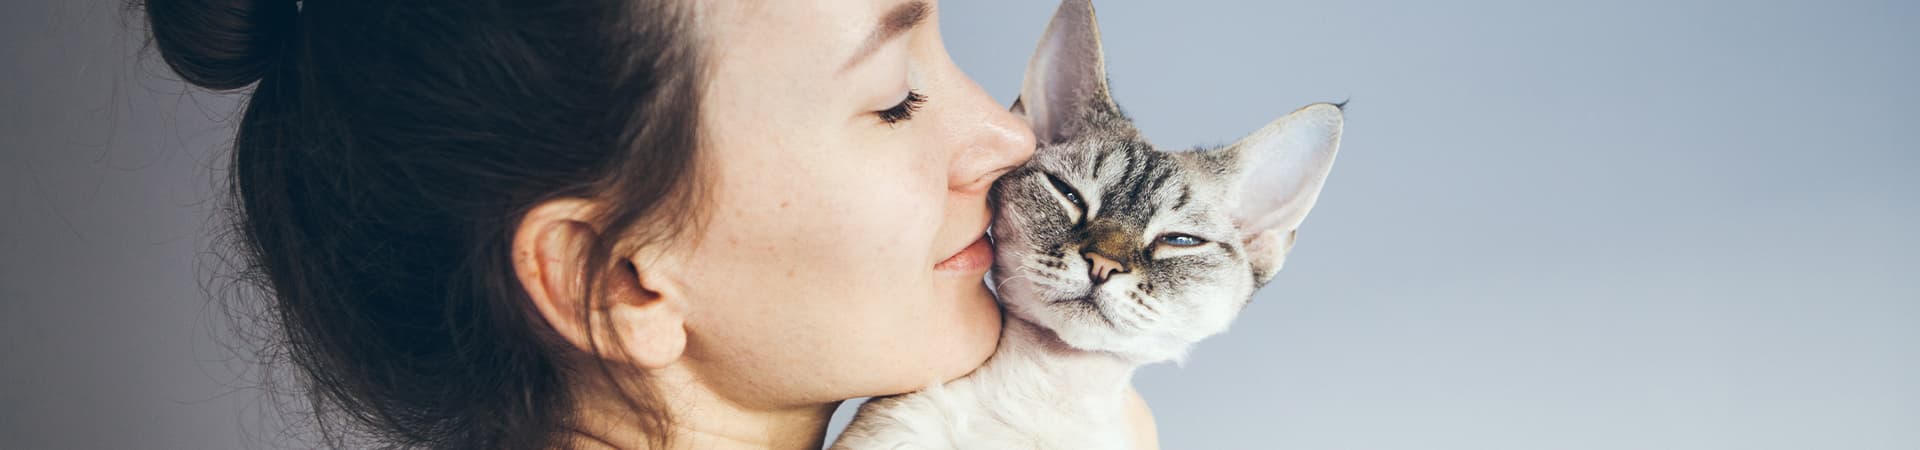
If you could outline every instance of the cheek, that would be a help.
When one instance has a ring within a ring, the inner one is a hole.
[[[945,192],[939,174],[928,174],[908,158],[858,157],[867,150],[788,148],[751,157],[728,155],[717,167],[709,222],[698,247],[691,252],[685,271],[688,294],[697,311],[687,324],[693,336],[690,351],[715,366],[711,377],[747,398],[782,404],[830,401],[913,390],[931,381],[961,375],[984,360],[997,338],[998,312],[980,280],[945,280],[932,271],[934,239],[943,219]],[[911,149],[868,149],[903,152]]]
[[[1172,314],[1167,324],[1175,334],[1196,340],[1224,329],[1238,313],[1251,291],[1252,278],[1249,266],[1220,254],[1176,266],[1178,270],[1170,270],[1162,277],[1156,277],[1157,290],[1177,307],[1169,308]]]

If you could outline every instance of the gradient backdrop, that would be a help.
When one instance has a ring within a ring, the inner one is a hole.
[[[1920,450],[1920,86],[1920,3],[1888,1],[1460,1],[1098,1],[1115,94],[1153,140],[1170,147],[1229,142],[1300,105],[1351,98],[1342,155],[1288,265],[1227,334],[1201,345],[1185,367],[1150,366],[1135,381],[1157,414],[1164,447],[1171,449],[1785,449]],[[244,389],[253,368],[227,350],[222,321],[203,289],[214,174],[230,135],[236,98],[188,91],[151,59],[135,61],[139,43],[112,0],[10,0],[0,6],[0,321],[0,448],[263,448],[285,439],[259,392]],[[947,0],[941,20],[952,55],[989,91],[1008,102],[1054,2]]]

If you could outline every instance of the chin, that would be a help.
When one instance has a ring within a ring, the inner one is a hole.
[[[882,353],[864,352],[858,357],[862,362],[852,375],[860,378],[859,390],[845,393],[845,397],[865,397],[894,395],[917,391],[967,375],[983,364],[996,350],[1002,324],[1001,312],[982,282],[970,289],[958,285],[942,286],[926,292],[917,299],[936,306],[917,310],[889,322],[863,344],[870,348],[888,349]],[[897,301],[912,302],[914,298],[900,297]]]
[[[953,316],[955,331],[947,334],[953,337],[929,353],[942,358],[937,365],[939,372],[935,376],[944,382],[969,374],[985,362],[996,350],[1002,327],[1001,310],[982,279],[968,285],[958,286],[947,300],[956,306]]]

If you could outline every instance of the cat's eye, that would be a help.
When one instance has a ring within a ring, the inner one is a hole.
[[[1075,207],[1082,213],[1087,212],[1087,206],[1084,200],[1080,196],[1078,192],[1061,180],[1051,174],[1045,174],[1046,178],[1053,188],[1059,192]]]
[[[1189,235],[1177,233],[1170,233],[1159,236],[1158,241],[1163,244],[1175,247],[1194,247],[1210,242],[1201,238]]]
[[[890,108],[876,112],[881,120],[890,125],[905,121],[910,120],[915,112],[927,101],[927,97],[914,90],[910,90],[901,102]]]

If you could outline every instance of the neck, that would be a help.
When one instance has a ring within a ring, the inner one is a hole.
[[[979,369],[981,376],[995,379],[995,383],[1013,383],[1058,397],[1072,397],[1092,401],[1092,406],[1104,409],[1107,402],[1121,402],[1130,384],[1131,376],[1138,365],[1116,354],[1075,348],[1060,340],[1054,332],[1010,313],[1005,316],[1001,340],[994,356]]]
[[[609,391],[577,396],[581,402],[572,448],[603,449],[655,449],[649,437],[662,432],[667,434],[668,449],[820,449],[823,443],[828,422],[839,402],[788,408],[750,408],[728,400],[689,377],[680,367],[670,367],[650,373],[649,388],[658,393],[663,407],[669,412],[665,430],[647,430],[634,420],[623,402]]]

